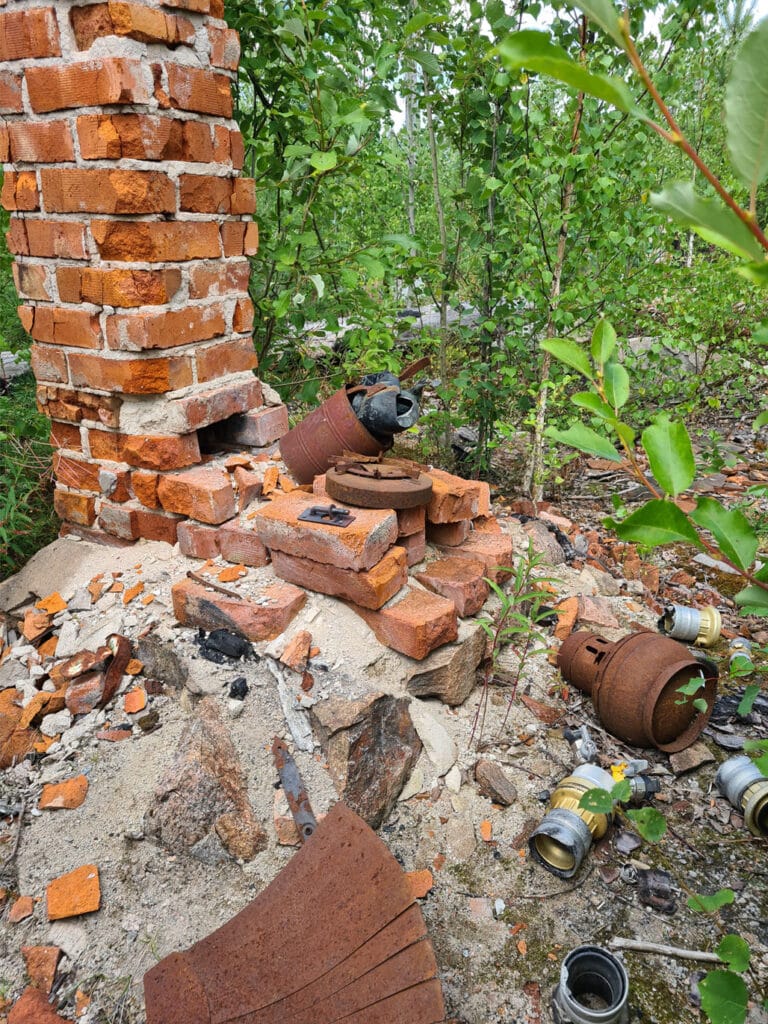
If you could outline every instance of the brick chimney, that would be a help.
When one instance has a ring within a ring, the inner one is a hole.
[[[251,336],[254,309],[248,295],[249,261],[258,244],[253,180],[239,177],[244,155],[243,138],[232,120],[232,86],[239,61],[239,39],[223,20],[223,0],[142,0],[135,2],[0,0],[0,154],[5,170],[1,204],[12,213],[8,236],[22,322],[33,338],[32,361],[40,409],[51,418],[56,482],[55,505],[67,531],[105,533],[128,541],[142,537],[175,542],[178,522],[188,514],[216,524],[239,510],[236,480],[210,452],[217,449],[213,438],[266,446],[288,428],[284,406],[264,406]]]

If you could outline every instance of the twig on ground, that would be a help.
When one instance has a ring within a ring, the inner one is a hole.
[[[19,847],[24,821],[24,817],[26,806],[24,798],[22,796],[20,809],[18,813],[18,823],[15,837],[12,849],[0,866],[0,875],[8,868],[16,857]]]
[[[612,948],[629,951],[650,953],[683,959],[712,963],[722,963],[721,959],[714,953],[704,951],[692,950],[644,941],[615,937],[608,942]]]
[[[233,590],[221,586],[190,570],[186,574],[188,578],[200,584],[224,595],[239,600],[243,600],[242,596]]]

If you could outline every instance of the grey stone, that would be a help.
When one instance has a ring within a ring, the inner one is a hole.
[[[68,612],[76,612],[89,611],[93,603],[92,596],[86,588],[77,589],[72,597],[68,602],[67,606]]]
[[[475,777],[481,794],[493,802],[504,806],[508,806],[516,802],[518,794],[515,786],[500,767],[495,763],[481,758],[475,766]]]
[[[72,721],[72,715],[67,709],[63,709],[55,714],[48,715],[43,718],[40,726],[40,730],[44,736],[51,737],[64,733],[70,728]]]
[[[455,743],[441,723],[430,710],[427,703],[415,699],[411,704],[410,710],[413,723],[429,758],[437,772],[438,776],[444,776],[456,762],[458,751]]]
[[[147,636],[138,643],[137,657],[144,665],[144,677],[155,680],[172,689],[180,690],[185,687],[189,674],[186,662],[176,653],[172,642],[162,640],[152,636]]]
[[[56,654],[57,658],[65,658],[73,656],[84,648],[78,643],[79,633],[79,624],[75,619],[71,619],[63,623],[59,633]]]
[[[533,520],[523,525],[523,530],[532,541],[535,553],[543,555],[546,563],[553,566],[564,564],[566,560],[564,552],[553,533],[541,522],[537,520]]]
[[[435,651],[419,664],[407,684],[408,692],[418,697],[434,696],[450,706],[460,705],[465,701],[474,688],[476,670],[484,655],[486,647],[486,634],[477,622],[460,622],[458,640]]]
[[[319,702],[311,711],[313,724],[328,762],[331,775],[340,797],[373,828],[378,827],[390,813],[418,759],[422,746],[411,719],[407,699],[374,692],[358,700],[332,698]]]

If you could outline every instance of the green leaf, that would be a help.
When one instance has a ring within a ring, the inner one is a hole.
[[[632,93],[624,81],[616,77],[592,73],[586,70],[583,65],[572,60],[564,50],[552,41],[549,33],[532,30],[525,30],[508,35],[499,45],[498,51],[503,63],[508,70],[525,69],[551,76],[569,86],[613,105],[623,112],[647,121],[646,116],[635,103]]]
[[[622,458],[610,441],[585,425],[578,423],[574,423],[565,431],[550,427],[545,432],[547,436],[559,442],[594,456],[602,457],[615,462],[621,462]]]
[[[768,410],[764,410],[754,421],[752,425],[752,430],[756,432],[764,426],[768,424]]]
[[[737,708],[737,716],[746,717],[751,711],[755,701],[760,692],[761,688],[759,684],[746,685],[743,696]]]
[[[617,340],[616,333],[612,325],[609,321],[602,319],[598,323],[593,332],[591,340],[591,350],[592,356],[596,363],[601,364],[607,364],[616,348]]]
[[[709,972],[699,983],[702,1008],[712,1022],[716,1024],[742,1024],[746,1020],[749,995],[747,987],[742,978],[730,971],[718,970]]]
[[[768,18],[765,18],[749,35],[735,58],[726,88],[724,106],[728,150],[732,164],[745,185],[754,190],[768,177],[768,62],[765,57],[768,52]]]
[[[759,546],[758,537],[746,516],[738,509],[727,510],[715,499],[701,496],[697,500],[696,508],[691,514],[691,519],[700,526],[711,532],[723,554],[741,568],[746,569],[753,563]]]
[[[622,779],[613,786],[611,790],[611,796],[614,802],[618,802],[622,803],[627,802],[631,799],[632,795],[631,785],[628,779]]]
[[[558,360],[575,369],[592,381],[594,376],[589,358],[584,350],[574,342],[568,340],[551,338],[541,342],[539,347],[548,352]]]
[[[657,416],[656,422],[642,432],[642,445],[649,459],[651,471],[656,479],[667,494],[674,496],[686,490],[693,481],[695,474],[695,461],[689,436],[686,428],[682,421],[671,421],[665,412]]]
[[[610,0],[575,0],[575,4],[584,14],[607,32],[623,49],[625,44],[621,31],[621,23],[617,12]]]
[[[580,392],[575,394],[571,397],[571,401],[578,407],[584,408],[602,419],[611,421],[615,420],[615,414],[613,409],[609,406],[596,394],[592,392]]]
[[[321,275],[317,274],[309,274],[309,280],[313,283],[319,299],[322,299],[325,292],[325,283]]]
[[[676,687],[676,692],[680,693],[686,696],[694,696],[700,689],[706,685],[706,681],[702,674],[694,677],[687,683],[677,688]]]
[[[648,842],[656,843],[664,836],[667,827],[665,817],[654,807],[645,807],[635,810],[630,810],[626,812],[628,818],[634,823],[642,837]]]
[[[722,907],[730,904],[734,902],[735,895],[732,889],[722,889],[717,892],[709,896],[701,894],[692,894],[687,901],[687,906],[696,913],[714,913]]]
[[[442,15],[436,15],[428,11],[421,11],[413,16],[405,25],[402,30],[404,36],[411,35],[430,25],[441,24],[447,20],[447,17]]]
[[[768,259],[760,261],[756,261],[736,266],[736,272],[749,281],[759,287],[768,287]]]
[[[603,368],[606,397],[617,410],[624,406],[629,398],[630,386],[629,375],[623,366],[616,362],[608,362]]]
[[[579,807],[590,812],[598,814],[611,814],[613,811],[614,802],[611,795],[608,791],[601,788],[594,788],[588,790],[582,794],[579,803]]]
[[[383,280],[386,273],[386,269],[382,262],[374,257],[366,253],[359,253],[355,255],[356,261],[367,270],[372,279],[379,280]]]
[[[717,955],[733,970],[739,972],[745,971],[749,965],[751,954],[750,947],[742,937],[736,934],[726,934],[721,940],[716,950]]]
[[[650,547],[679,542],[687,542],[701,547],[699,536],[684,514],[673,502],[655,499],[645,504],[620,523],[615,525],[616,533],[620,539],[637,543]]]
[[[335,151],[332,150],[328,151],[314,151],[310,159],[310,163],[320,174],[334,169],[337,165],[337,155]]]
[[[758,586],[753,585],[745,588],[738,592],[734,598],[735,602],[739,607],[744,608],[748,607],[752,609],[751,614],[768,614],[768,591]]]
[[[706,713],[708,710],[708,706],[707,701],[702,698],[701,699],[697,699],[692,702],[694,708],[701,713]]]
[[[707,241],[745,259],[759,261],[765,255],[757,240],[737,215],[719,199],[704,199],[696,194],[691,182],[679,182],[665,188],[661,193],[651,193],[651,205],[666,213],[679,224],[692,229]]]
[[[407,50],[404,55],[419,64],[425,74],[434,77],[439,76],[441,69],[439,60],[435,54],[428,51],[423,51]]]

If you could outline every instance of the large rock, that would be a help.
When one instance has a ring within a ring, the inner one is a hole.
[[[388,816],[413,769],[421,751],[421,743],[411,721],[407,700],[380,693],[374,693],[353,701],[336,697],[317,703],[312,712],[314,726],[327,760],[339,796],[372,827],[377,828]]]
[[[237,753],[221,717],[217,702],[212,697],[200,701],[195,718],[184,729],[173,761],[157,786],[152,802],[144,817],[144,831],[175,853],[188,853],[208,863],[223,861],[228,856],[249,861],[266,843],[266,834],[256,818],[248,798],[245,778]]]
[[[475,686],[477,668],[483,658],[486,646],[486,634],[477,622],[460,623],[458,641],[433,652],[418,667],[407,684],[408,692],[418,697],[434,696],[450,706],[457,706],[465,701]]]

